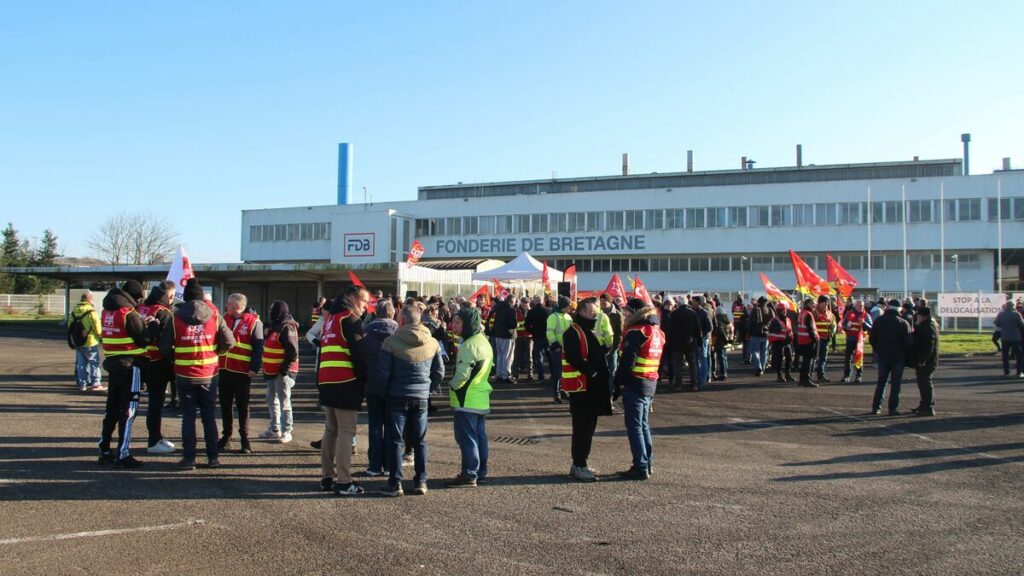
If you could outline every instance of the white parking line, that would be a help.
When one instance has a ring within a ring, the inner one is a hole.
[[[33,542],[54,541],[81,538],[105,536],[132,533],[156,531],[169,530],[206,524],[201,518],[180,523],[132,528],[114,529],[84,532],[15,538],[0,540],[0,545],[6,545]]]

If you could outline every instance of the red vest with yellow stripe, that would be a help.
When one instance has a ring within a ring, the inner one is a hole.
[[[351,350],[342,330],[342,321],[351,315],[350,311],[346,310],[340,313],[331,315],[325,317],[320,338],[320,357],[317,378],[317,383],[321,385],[343,383],[352,381],[356,379]]]
[[[516,337],[519,339],[528,339],[533,337],[526,329],[525,324],[525,319],[526,315],[522,310],[518,309],[516,311],[516,318],[517,322],[516,327]]]
[[[583,392],[587,391],[587,375],[580,372],[566,360],[565,350],[563,350],[561,361],[561,370],[560,389],[568,393]],[[568,329],[576,331],[580,344],[581,357],[586,360],[589,354],[587,338],[582,328],[578,324],[574,323]]]
[[[170,309],[160,304],[143,305],[138,308],[138,311],[145,321],[146,318],[156,318],[157,313],[162,310],[170,312]],[[146,358],[152,362],[160,361],[162,357],[156,342],[154,341],[147,345],[145,354]]]
[[[247,375],[251,366],[252,347],[251,343],[253,330],[258,319],[257,314],[243,313],[240,318],[234,318],[230,316],[225,316],[225,321],[231,325],[235,343],[224,355],[219,357],[219,365],[220,369]]]
[[[659,380],[659,368],[665,342],[664,332],[659,327],[648,324],[630,327],[623,335],[620,350],[624,349],[627,334],[634,331],[639,331],[644,335],[645,340],[636,358],[631,371],[633,376],[643,380]]]
[[[859,337],[863,329],[863,325],[867,315],[866,311],[857,312],[855,308],[851,308],[846,311],[844,324],[846,325],[844,329],[846,336],[851,337]]]
[[[133,356],[143,356],[146,350],[136,345],[134,341],[128,334],[126,328],[126,319],[129,314],[137,314],[136,310],[130,306],[111,311],[103,309],[101,317],[102,331],[102,348],[105,356],[109,357],[122,355]]]
[[[799,314],[798,318],[797,333],[797,345],[805,345],[810,344],[816,340],[813,333],[808,331],[807,320],[809,319],[814,323],[814,317],[812,313],[806,309],[802,309]]]
[[[264,340],[263,363],[263,367],[264,373],[268,376],[275,376],[281,373],[281,368],[284,358],[284,351],[283,346],[280,341],[280,333],[272,330],[267,332]],[[287,366],[284,371],[297,373],[299,369],[299,364],[297,356],[296,359]],[[295,325],[290,327],[295,330]]]
[[[173,319],[174,339],[173,371],[177,376],[200,379],[212,378],[216,374],[218,367],[218,356],[216,352],[216,338],[219,314],[211,307],[212,314],[205,323],[192,325],[185,322],[176,314]]]

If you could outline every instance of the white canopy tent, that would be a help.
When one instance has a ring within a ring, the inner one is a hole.
[[[472,274],[472,281],[490,281],[494,279],[501,281],[541,282],[542,278],[544,265],[525,252],[503,266],[493,269]],[[563,279],[563,273],[548,266],[548,279],[552,286]]]

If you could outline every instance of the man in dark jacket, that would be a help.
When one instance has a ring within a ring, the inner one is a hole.
[[[366,475],[372,477],[383,476],[386,451],[384,439],[386,416],[386,398],[373,392],[384,388],[375,381],[378,373],[377,369],[368,370],[367,398],[366,396],[368,431],[368,463]],[[393,335],[398,328],[398,324],[393,319],[394,309],[389,300],[377,304],[374,319],[364,328],[361,350],[364,366],[377,367],[381,346],[387,338]]]
[[[148,402],[146,420],[148,435],[148,453],[161,454],[174,452],[174,445],[162,436],[162,413],[168,384],[174,379],[173,366],[173,358],[164,356],[159,351],[158,342],[161,334],[173,320],[173,314],[170,308],[175,294],[175,282],[165,281],[152,288],[143,305],[139,307],[139,312],[147,324],[147,332],[149,339],[145,360],[142,364],[142,377],[147,386]]]
[[[287,303],[281,300],[275,300],[271,305],[268,322],[265,326],[263,365],[264,373],[267,377],[266,401],[269,419],[268,429],[260,434],[261,438],[286,443],[291,442],[294,423],[291,402],[291,391],[294,386],[299,366],[298,361],[298,324],[291,315]]]
[[[696,314],[692,307],[685,305],[679,305],[669,317],[669,328],[665,330],[672,368],[674,386],[678,389],[683,389],[682,381],[683,367],[685,363],[689,362],[689,371],[690,385],[691,389],[697,389],[696,357],[695,350],[701,334],[700,327]]]
[[[371,394],[386,398],[387,414],[386,434],[387,466],[390,470],[389,482],[382,492],[389,496],[403,496],[402,479],[403,440],[408,443],[415,453],[415,468],[414,485],[416,494],[427,494],[427,465],[428,451],[426,442],[428,401],[430,390],[439,386],[444,376],[444,368],[438,343],[421,323],[423,306],[417,303],[403,307],[400,316],[400,326],[394,335],[385,340],[381,348],[377,365],[377,374],[373,381],[375,387]]]
[[[622,394],[626,429],[633,460],[631,468],[620,475],[627,479],[645,480],[650,478],[652,464],[653,446],[649,420],[650,407],[657,387],[657,372],[666,339],[659,326],[659,317],[655,309],[638,299],[630,299],[625,310],[628,314],[625,325],[621,363],[614,375],[616,390],[615,398]]]
[[[907,354],[912,344],[910,325],[899,315],[900,307],[899,301],[894,299],[890,301],[885,312],[874,324],[870,334],[870,343],[875,353],[878,365],[878,379],[872,402],[872,414],[881,414],[881,405],[884,395],[887,380],[891,379],[891,388],[888,405],[889,415],[898,415],[899,398],[903,372],[906,364]]]
[[[572,325],[563,334],[563,354],[571,372],[563,372],[561,380],[562,390],[569,392],[572,421],[572,434],[571,451],[573,463],[569,474],[580,482],[592,482],[597,480],[596,471],[587,464],[599,415],[612,415],[609,391],[609,374],[605,352],[594,333],[596,322],[596,303],[591,300],[584,300],[580,304]]]
[[[747,322],[747,332],[749,336],[749,343],[750,357],[754,368],[755,376],[761,376],[765,371],[767,364],[767,344],[768,326],[774,316],[767,304],[767,298],[760,296],[751,310]]]
[[[138,406],[142,380],[140,366],[145,349],[149,341],[144,321],[135,309],[143,296],[143,286],[136,281],[128,280],[119,288],[111,289],[103,299],[101,319],[104,358],[103,367],[108,373],[106,408],[101,431],[99,464],[115,463],[118,467],[137,468],[143,464],[131,456],[129,447],[132,429]],[[116,454],[109,452],[115,426],[119,434],[118,450]]]
[[[701,390],[706,388],[709,382],[710,370],[710,338],[715,326],[713,314],[713,310],[709,310],[705,297],[697,295],[691,299],[699,328],[698,338],[695,342],[693,356],[695,360],[697,385],[693,390]]]
[[[186,470],[195,469],[196,440],[195,417],[197,405],[200,410],[209,468],[219,467],[218,450],[218,435],[216,417],[217,389],[217,364],[215,356],[212,366],[205,360],[190,359],[211,351],[197,349],[207,347],[205,334],[213,332],[212,345],[217,355],[224,354],[234,343],[234,337],[224,320],[204,298],[203,290],[195,279],[190,279],[186,284],[183,295],[185,301],[175,311],[174,318],[161,333],[159,349],[162,355],[175,359],[175,376],[182,409],[182,420],[181,429],[183,449],[182,459],[178,463],[179,468]],[[197,362],[201,362],[195,376],[183,375]],[[178,333],[177,324],[184,326],[184,332]]]
[[[546,335],[546,324],[547,318],[550,313],[550,306],[542,305],[540,297],[535,297],[525,319],[525,328],[531,334],[533,342],[532,359],[537,381],[544,382],[543,361],[548,355],[549,345]],[[559,367],[549,366],[549,373]]]
[[[1024,347],[1021,346],[1024,339],[1024,319],[1014,307],[1013,302],[1007,302],[1003,310],[996,317],[994,324],[999,331],[1002,341],[1002,361],[1004,376],[1010,376],[1009,356],[1013,354],[1016,360],[1016,376],[1020,378],[1024,377]]]
[[[496,359],[496,374],[498,383],[514,383],[511,371],[515,345],[515,330],[517,322],[515,310],[510,304],[507,298],[498,297],[491,312],[493,319],[493,327],[491,336],[494,338]]]
[[[917,383],[921,397],[919,406],[911,410],[918,416],[934,416],[934,394],[932,376],[937,366],[939,342],[939,333],[938,326],[931,316],[930,308],[923,306],[916,308],[917,321],[913,333],[913,357]]]

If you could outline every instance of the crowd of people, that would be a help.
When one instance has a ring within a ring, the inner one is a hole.
[[[796,311],[784,302],[770,303],[764,296],[748,303],[741,296],[730,304],[711,294],[622,300],[607,293],[575,302],[566,296],[475,298],[393,298],[353,285],[333,299],[316,301],[304,337],[316,349],[315,380],[325,419],[322,439],[313,443],[321,458],[321,488],[343,497],[364,493],[352,470],[359,410],[367,411],[367,477],[386,477],[385,495],[403,495],[403,466],[413,465],[412,487],[417,494],[427,493],[427,426],[433,398],[446,386],[453,417],[453,434],[461,452],[461,468],[445,486],[470,488],[487,482],[489,453],[486,426],[492,385],[509,386],[525,380],[546,384],[555,403],[569,402],[572,431],[570,476],[584,483],[598,479],[588,461],[599,416],[622,413],[633,461],[621,477],[645,481],[653,472],[653,448],[649,419],[657,385],[698,392],[729,378],[728,348],[740,348],[742,362],[757,377],[774,370],[777,381],[812,388],[826,382],[829,357],[843,340],[843,382],[862,382],[865,355],[875,360],[877,379],[870,412],[878,416],[888,391],[888,415],[898,415],[904,369],[914,367],[920,395],[916,416],[935,415],[932,377],[938,362],[939,329],[925,300],[840,301],[828,296],[803,300]],[[131,455],[132,428],[143,390],[147,393],[147,453],[164,454],[177,450],[162,434],[162,414],[169,385],[181,408],[181,470],[196,468],[196,411],[204,428],[206,467],[219,467],[219,453],[232,448],[237,423],[239,452],[251,453],[250,392],[254,377],[265,375],[268,424],[259,439],[290,443],[294,428],[291,397],[299,371],[300,327],[284,301],[274,301],[264,323],[243,294],[230,294],[220,312],[193,278],[178,301],[171,281],[158,284],[145,296],[142,285],[131,280],[108,292],[97,312],[87,291],[72,314],[78,388],[107,391],[107,403],[101,431],[99,463],[130,469],[143,464]],[[1024,316],[1010,303],[996,319],[1005,375],[1014,356],[1017,377],[1024,377]],[[109,384],[102,386],[98,365],[101,348]],[[115,428],[119,432],[116,450],[111,450]]]

